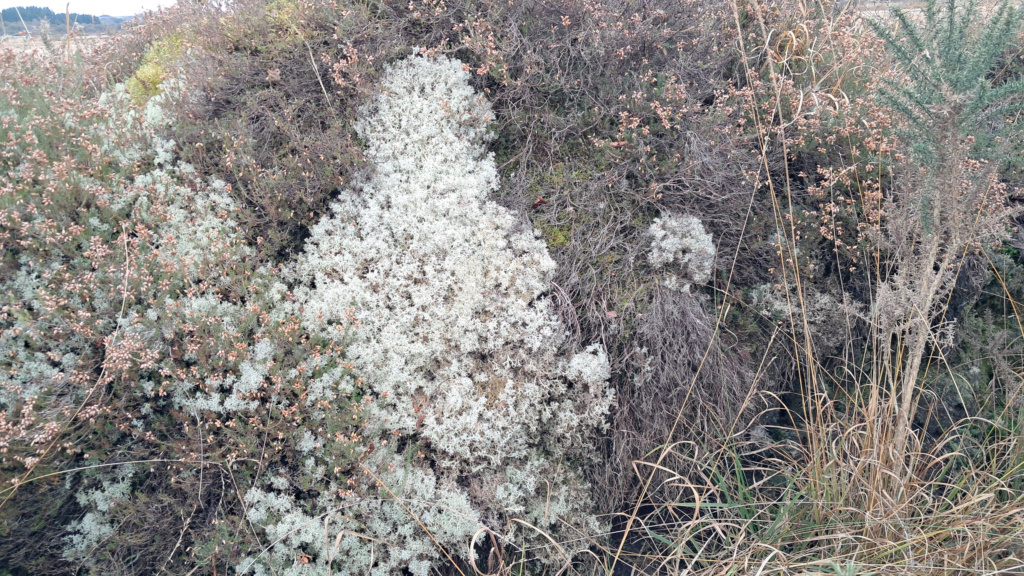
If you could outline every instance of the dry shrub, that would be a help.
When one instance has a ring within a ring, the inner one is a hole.
[[[93,95],[98,95],[110,85],[128,81],[137,70],[145,54],[153,42],[176,28],[180,16],[184,11],[182,7],[171,10],[163,10],[146,14],[144,18],[138,18],[122,23],[119,32],[111,35],[103,41],[95,43],[89,51],[85,68],[90,79],[89,87]]]
[[[927,81],[942,78],[946,68],[921,81],[907,101],[924,107],[921,123],[909,121],[880,88],[887,74],[869,78],[855,72],[865,61],[886,64],[878,45],[856,20],[803,14],[807,21],[787,18],[787,10],[750,2],[737,8],[736,21],[753,22],[745,46],[749,91],[736,93],[753,130],[766,173],[756,179],[765,201],[753,205],[747,233],[765,238],[774,251],[767,278],[739,285],[737,306],[778,326],[780,338],[764,352],[770,374],[795,393],[796,401],[783,411],[785,426],[748,429],[749,444],[727,439],[716,456],[715,439],[659,446],[639,469],[646,491],[627,522],[642,535],[653,523],[666,522],[672,536],[648,537],[650,556],[625,557],[621,544],[608,554],[648,570],[721,569],[724,562],[743,572],[754,570],[788,573],[794,562],[833,571],[931,569],[937,566],[982,566],[986,530],[1017,523],[1022,503],[1014,487],[1021,454],[1010,438],[1019,432],[1019,386],[1013,385],[966,409],[967,421],[946,421],[930,439],[927,434],[929,414],[917,410],[918,399],[936,372],[962,378],[947,356],[952,315],[967,307],[949,308],[955,299],[975,300],[987,273],[968,259],[998,248],[1015,211],[1007,208],[1007,183],[979,152],[974,124],[959,114],[977,104],[947,85],[942,99],[925,94]],[[994,107],[975,109],[993,134],[1006,126],[998,114],[1017,107],[1019,88],[1008,100],[986,99],[980,87],[978,100]],[[996,561],[1011,570],[1019,566],[1018,531],[995,529]],[[991,44],[961,61],[985,65],[983,57],[1009,49],[988,27],[975,23],[970,27]],[[745,342],[765,346],[757,327],[726,319]],[[956,58],[956,49],[930,47],[921,59]],[[819,314],[819,296],[837,293],[831,316]],[[666,485],[692,494],[673,502],[660,499]],[[996,90],[1009,91],[1012,80],[985,74]],[[779,306],[760,307],[763,290],[775,291]],[[1006,496],[990,507],[980,503],[988,489]],[[1012,156],[1011,137],[987,156]],[[684,460],[678,467],[654,472],[645,469],[669,460]],[[1005,284],[1001,307],[1019,316]],[[706,513],[700,522],[686,511],[705,505]],[[1016,380],[1021,370],[1003,368],[1003,379]],[[949,529],[924,536],[934,521]],[[1020,356],[1002,351],[993,356],[1017,362]],[[1010,339],[1023,335],[1012,320]],[[845,347],[829,341],[836,336],[847,339]],[[932,158],[920,154],[921,147],[932,147]],[[955,381],[945,393],[963,389]],[[999,414],[997,422],[976,418]],[[988,338],[997,348],[1004,337]]]
[[[194,42],[190,57],[183,62],[180,74],[188,86],[181,104],[180,122],[172,129],[182,157],[205,173],[216,174],[232,185],[234,197],[241,201],[238,219],[261,254],[280,261],[300,249],[309,225],[324,214],[332,193],[343,186],[360,157],[359,146],[353,140],[350,123],[366,87],[360,86],[340,87],[332,82],[330,67],[323,58],[337,32],[334,13],[319,3],[247,2],[236,5],[226,14],[215,8],[194,8],[185,15],[184,34]]]
[[[504,177],[500,201],[525,213],[542,234],[559,266],[555,280],[558,297],[574,304],[566,315],[580,342],[602,342],[611,353],[620,402],[607,448],[609,465],[601,507],[611,512],[631,500],[635,485],[631,462],[649,451],[648,441],[667,442],[685,397],[691,395],[675,438],[698,436],[713,428],[715,419],[740,415],[740,403],[751,384],[712,370],[693,382],[694,367],[700,364],[709,346],[716,358],[715,319],[705,312],[710,300],[666,293],[646,259],[652,243],[647,230],[655,218],[668,212],[696,215],[711,232],[720,254],[734,254],[742,223],[734,218],[749,197],[743,190],[747,170],[755,169],[757,160],[721,124],[737,114],[715,102],[729,86],[735,61],[729,15],[723,6],[699,2],[648,3],[640,7],[614,2],[592,2],[554,7],[528,3],[492,12],[523,26],[499,25],[488,15],[489,27],[478,24],[464,45],[486,55],[478,67],[494,80],[483,85],[492,93],[500,126],[497,153]],[[667,311],[677,297],[682,310]]]
[[[717,435],[737,433],[737,422],[749,421],[753,414],[752,398],[748,398],[751,389],[757,388],[763,375],[755,373],[750,367],[749,357],[728,348],[715,334],[716,320],[706,310],[700,296],[659,287],[655,290],[650,310],[642,317],[636,340],[641,347],[636,362],[645,367],[636,372],[631,386],[621,386],[616,423],[620,431],[611,446],[611,457],[617,464],[603,479],[607,493],[620,495],[619,506],[630,504],[630,478],[621,475],[621,470],[629,470],[653,448],[668,443],[670,439],[685,439],[694,434],[692,415],[702,411],[708,420],[700,423]],[[649,482],[661,488],[647,496],[653,500],[672,501],[681,497],[677,491],[663,484],[665,478],[660,475]],[[670,470],[679,471],[686,463],[676,458],[659,461]],[[645,480],[647,470],[640,470]]]

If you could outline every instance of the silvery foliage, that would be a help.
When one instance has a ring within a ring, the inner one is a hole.
[[[216,284],[216,278],[199,278],[200,264],[216,259],[252,257],[253,251],[242,242],[238,224],[230,217],[236,208],[225,183],[217,179],[203,180],[194,167],[174,158],[174,141],[160,136],[161,130],[175,121],[171,114],[175,100],[181,97],[182,83],[174,78],[162,82],[162,91],[148,100],[140,110],[121,84],[100,97],[100,105],[109,109],[110,124],[103,128],[112,131],[135,130],[144,137],[135,140],[137,147],[120,145],[109,152],[125,162],[136,162],[149,157],[154,167],[138,175],[121,187],[113,187],[100,193],[114,208],[130,212],[132,216],[155,227],[159,257],[180,274],[185,281]],[[178,381],[172,392],[172,399],[176,407],[194,413],[209,411],[217,413],[253,411],[258,404],[251,397],[265,381],[272,356],[276,351],[274,343],[263,339],[248,350],[236,376],[228,376],[222,380],[200,382]],[[244,316],[243,305],[224,301],[216,294],[206,293],[161,303],[145,312],[152,322],[166,326],[180,320],[189,321],[200,318],[218,318],[225,332],[240,329],[236,319]],[[272,302],[281,300],[284,286],[273,281],[269,270],[260,269],[250,282],[267,286],[266,297]],[[311,389],[310,402],[335,395]],[[155,395],[153,382],[143,381],[143,390],[150,398]],[[306,366],[315,369],[323,362],[308,358]],[[133,325],[132,318],[122,320],[122,325]],[[190,352],[185,359],[196,361]],[[320,388],[338,384],[333,381]],[[341,370],[328,372],[333,376]]]
[[[86,345],[85,340],[72,337],[66,346],[46,349],[40,345],[46,340],[45,333],[28,314],[14,317],[8,330],[0,330],[0,410],[6,410],[10,414],[22,402],[30,405],[48,389],[66,384],[72,371],[77,367],[79,360],[79,348]],[[43,305],[38,298],[39,291],[43,289],[43,282],[31,268],[21,268],[5,281],[0,282],[0,290],[17,298],[25,308],[32,311],[41,309]],[[0,449],[6,448],[6,444],[0,441]]]
[[[567,540],[571,537],[559,518],[585,531],[596,529],[583,483],[566,462],[590,453],[589,440],[602,425],[613,399],[607,357],[597,345],[572,356],[558,353],[566,334],[545,296],[555,264],[533,231],[518,228],[514,215],[486,198],[499,185],[495,163],[485,149],[491,112],[488,102],[472,90],[462,64],[455,60],[414,56],[387,68],[381,93],[362,113],[356,127],[374,169],[314,227],[305,252],[291,271],[296,306],[308,331],[328,338],[349,338],[348,354],[375,400],[368,409],[365,442],[377,447],[362,461],[409,509],[397,505],[392,495],[367,483],[381,498],[340,500],[326,490],[311,513],[272,486],[249,490],[249,520],[263,527],[274,547],[239,567],[261,575],[273,566],[281,574],[321,574],[333,560],[335,574],[395,573],[405,570],[423,576],[441,553],[408,512],[413,512],[445,549],[464,559],[471,536],[484,524],[501,529],[502,521],[516,516]],[[293,563],[300,545],[312,558],[308,564]],[[554,549],[539,554],[554,559]],[[581,545],[564,544],[569,553]]]
[[[688,293],[691,283],[702,284],[707,282],[714,267],[716,248],[711,235],[707,233],[701,221],[696,216],[667,213],[655,220],[649,229],[649,234],[653,237],[649,257],[649,263],[657,269],[666,269],[665,286]]]
[[[192,165],[177,160],[174,153],[175,141],[162,136],[161,132],[175,121],[172,112],[185,87],[181,81],[171,78],[161,83],[161,92],[149,99],[141,109],[134,104],[123,84],[119,84],[99,97],[99,107],[105,110],[107,120],[92,127],[93,133],[101,136],[101,149],[123,165],[150,164],[152,168],[114,186],[96,186],[95,193],[99,199],[109,202],[113,210],[122,211],[133,218],[158,227],[158,248],[172,249],[177,268],[184,263],[189,280],[196,281],[196,269],[199,262],[216,257],[227,245],[238,245],[239,232],[237,223],[229,217],[236,208],[224,181],[212,178],[205,182]]]
[[[120,85],[101,97],[100,104],[106,111],[107,122],[95,125],[95,134],[107,138],[105,151],[123,162],[150,165],[150,169],[113,184],[95,183],[94,194],[122,215],[152,227],[155,251],[151,253],[162,269],[171,271],[184,283],[215,285],[228,280],[198,276],[215,258],[217,262],[251,257],[253,252],[242,243],[237,223],[229,217],[236,208],[223,181],[204,181],[191,165],[177,161],[173,153],[175,142],[159,136],[159,129],[172,120],[164,108],[176,84],[167,81],[164,92],[148,100],[144,110],[137,109]],[[291,407],[286,400],[271,392],[261,405],[253,397],[268,385],[270,368],[287,345],[257,336],[257,341],[244,352],[236,372],[219,378],[196,379],[186,375],[172,382],[170,401],[174,407],[196,417],[203,412],[257,416],[264,410],[277,411]],[[129,308],[118,321],[120,335],[144,339],[157,346],[172,333],[175,326],[214,319],[222,331],[230,333],[244,329],[245,305],[227,301],[212,291],[150,303],[146,309]],[[111,516],[113,503],[131,499],[130,482],[122,478],[124,471],[114,468],[101,470],[86,480],[76,496],[85,514],[67,527],[65,556],[78,557],[114,533],[116,522]],[[326,418],[323,406],[353,395],[354,383],[348,372],[326,355],[303,358],[296,367],[278,374],[288,381],[300,381],[301,372],[322,374],[306,382],[304,420],[315,426]],[[334,510],[342,506],[335,495],[340,487],[325,478],[327,455],[316,451],[323,443],[308,428],[296,428],[299,451],[309,456],[298,464],[302,481],[319,484],[325,491],[320,503]],[[288,516],[276,500],[260,500],[263,493],[256,487],[246,494],[253,515],[274,514],[283,538],[269,540],[280,546],[301,546],[311,537],[306,515]],[[278,282],[276,271],[261,267],[246,281],[256,288],[258,303],[270,311],[270,323],[284,319],[286,286]],[[152,402],[144,404],[141,411],[147,417],[162,396],[156,383],[143,378],[135,392]],[[31,369],[17,372],[33,382],[41,379],[38,373],[58,370],[44,365],[27,364]],[[102,301],[97,293],[96,303],[116,312],[120,303],[115,294]],[[34,297],[33,277],[19,279],[26,300]],[[278,473],[272,486],[278,490],[291,489],[291,483]],[[68,353],[60,362],[73,367],[78,357]],[[195,350],[185,351],[184,361],[199,362]],[[110,231],[110,224],[95,222],[95,226]],[[23,394],[38,394],[37,390],[23,387]],[[141,433],[146,422],[138,419],[136,426]],[[348,550],[348,542],[339,542],[338,550]],[[304,530],[295,530],[290,517]],[[294,561],[294,548],[287,549]],[[61,374],[49,376],[54,382]]]
[[[162,91],[148,100],[142,108],[135,106],[123,83],[115,85],[112,89],[100,95],[97,103],[99,108],[107,111],[106,122],[100,122],[90,127],[92,133],[104,136],[100,142],[101,150],[110,155],[120,164],[127,166],[152,158],[152,162],[157,166],[170,165],[174,159],[174,141],[160,136],[157,131],[175,122],[172,113],[174,101],[182,97],[184,85],[180,80],[170,78],[161,83]],[[133,146],[124,144],[133,141]]]

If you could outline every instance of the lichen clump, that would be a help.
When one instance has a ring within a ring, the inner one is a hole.
[[[666,273],[664,284],[669,288],[689,292],[691,283],[704,284],[709,280],[714,264],[716,248],[711,235],[707,233],[701,221],[696,216],[667,213],[656,219],[649,229],[652,240],[649,262],[655,269],[665,269]]]
[[[560,352],[566,333],[546,297],[554,265],[537,233],[517,223],[516,216],[486,198],[499,185],[494,160],[485,150],[491,113],[488,101],[473,92],[461,62],[445,58],[411,57],[387,69],[380,95],[364,110],[356,126],[374,168],[313,229],[304,254],[291,271],[295,300],[308,331],[339,340],[352,335],[347,352],[377,401],[367,419],[377,428],[365,431],[377,449],[366,456],[365,465],[403,501],[446,549],[462,551],[482,524],[499,529],[514,516],[556,534],[566,530],[562,521],[585,530],[596,528],[579,474],[567,465],[594,452],[588,441],[602,425],[613,399],[607,358],[598,346],[569,356]],[[412,517],[387,495],[361,527],[362,533],[392,543],[376,552],[380,566],[423,574],[440,552]],[[345,566],[355,574],[369,555],[366,541],[352,539],[347,548],[331,554],[346,556]],[[268,490],[251,507],[261,516],[266,509],[294,510]],[[275,535],[282,531],[260,516],[249,518]]]

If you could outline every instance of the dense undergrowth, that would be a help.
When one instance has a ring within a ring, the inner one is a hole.
[[[1020,227],[1024,47],[1020,9],[1005,3],[928,2],[883,14],[809,2],[618,1],[544,2],[242,0],[184,4],[137,22],[104,44],[54,43],[45,51],[0,56],[0,573],[21,574],[683,574],[997,574],[1024,571],[1024,239]]]

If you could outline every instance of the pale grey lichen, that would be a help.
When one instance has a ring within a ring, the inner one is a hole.
[[[363,462],[390,491],[376,489],[381,497],[342,501],[328,488],[311,513],[281,494],[250,490],[250,521],[263,527],[275,548],[239,567],[260,575],[264,565],[286,573],[319,574],[336,558],[335,574],[366,574],[372,554],[375,573],[424,572],[441,557],[437,546],[410,515],[414,514],[443,547],[462,557],[474,532],[486,524],[498,529],[511,517],[523,518],[556,537],[572,534],[567,524],[586,532],[597,528],[581,478],[566,462],[592,454],[591,441],[613,402],[607,358],[599,345],[569,356],[560,352],[566,332],[545,296],[555,264],[531,229],[521,229],[512,213],[487,199],[499,184],[493,159],[485,150],[491,113],[488,101],[473,92],[462,63],[446,58],[411,57],[386,69],[382,90],[355,124],[373,168],[313,229],[305,251],[287,276],[295,285],[293,306],[313,335],[348,341],[347,353],[376,401],[369,405],[364,439],[378,446]],[[337,549],[326,549],[324,533],[336,534],[345,527],[364,538],[341,537]],[[292,564],[298,545],[314,558],[300,569]],[[341,509],[356,509],[359,522],[338,520]],[[539,556],[554,559],[554,551]]]
[[[668,212],[656,219],[649,229],[652,240],[649,261],[654,268],[666,270],[664,284],[670,288],[688,292],[691,284],[702,284],[707,282],[714,267],[716,248],[711,235],[707,233],[702,223],[697,217],[690,215],[679,215]]]
[[[64,557],[73,558],[87,553],[113,533],[115,528],[106,515],[115,505],[128,499],[131,493],[131,480],[135,473],[134,467],[130,463],[116,468],[111,472],[101,472],[97,482],[87,484],[94,487],[80,489],[75,496],[77,501],[86,511],[81,518],[71,523],[67,528],[68,534],[65,538]]]

